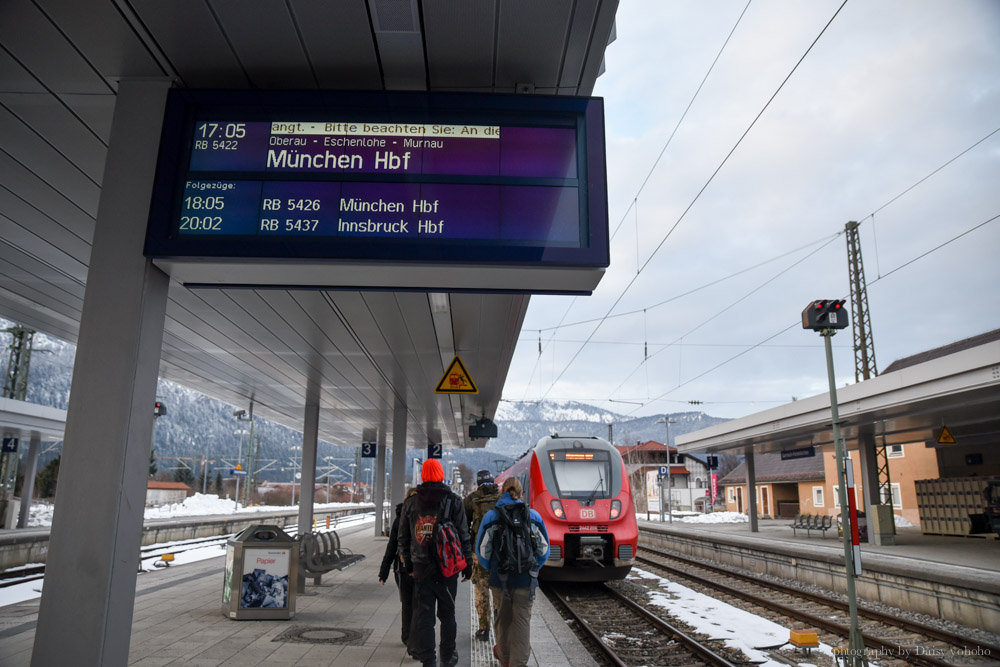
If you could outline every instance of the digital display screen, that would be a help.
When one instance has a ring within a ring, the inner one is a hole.
[[[152,257],[310,258],[317,259],[525,262],[604,267],[608,265],[607,210],[602,101],[594,98],[406,93],[236,92],[174,90],[168,101],[145,254]]]

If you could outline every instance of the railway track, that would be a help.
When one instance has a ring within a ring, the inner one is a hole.
[[[606,584],[575,584],[572,588],[555,585],[545,585],[544,590],[576,623],[581,632],[589,638],[610,664],[616,667],[694,665],[731,666],[735,664],[705,645],[659,618]]]
[[[834,645],[849,635],[848,603],[836,598],[824,596],[688,558],[678,554],[643,548],[636,559],[653,572],[660,570],[674,578],[678,577],[767,609],[785,619],[783,625],[804,625],[820,631],[820,640]],[[870,649],[872,658],[883,665],[893,661],[936,667],[951,667],[957,665],[1000,665],[1000,646],[980,642],[934,627],[874,610],[859,607],[860,626],[865,646]]]
[[[140,549],[139,563],[151,565],[164,554],[178,555],[185,552],[217,545],[221,548],[225,548],[229,539],[233,538],[237,534],[233,533],[203,538],[191,539],[167,544],[151,545]],[[0,571],[0,589],[43,579],[45,572],[45,565],[36,565]],[[291,524],[284,527],[284,531],[292,537],[297,537],[297,525]],[[351,515],[351,519],[370,516],[373,512]],[[342,519],[333,526],[345,521]],[[349,518],[346,523],[353,523]]]

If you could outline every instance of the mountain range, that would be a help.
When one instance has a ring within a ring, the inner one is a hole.
[[[523,454],[541,438],[554,433],[610,437],[615,444],[633,444],[638,441],[663,440],[665,425],[656,421],[665,415],[633,417],[579,402],[569,401],[502,401],[494,418],[498,428],[498,436],[481,449],[446,450],[453,465],[467,465],[472,471],[486,468],[496,471]],[[216,461],[211,474],[232,466],[240,449],[248,446],[245,435],[237,435],[242,425],[233,418],[233,406],[168,381],[159,380],[156,398],[167,406],[167,415],[156,420],[153,448],[157,469],[164,472],[186,465],[198,471],[202,457]],[[41,334],[35,334],[28,384],[27,401],[62,409],[67,408],[75,353],[75,345]],[[256,418],[254,432],[256,441],[259,437],[259,466],[272,462],[259,478],[275,481],[289,481],[296,464],[292,447],[301,444],[301,433],[263,418]],[[673,413],[667,416],[677,421],[670,428],[670,438],[726,421],[700,412]],[[358,450],[356,446],[321,443],[319,457],[329,457],[346,472],[333,471],[331,479],[345,479]],[[62,451],[60,444],[44,448],[39,460],[39,470]],[[10,334],[0,333],[0,350],[9,344]],[[0,318],[0,331],[13,324]],[[3,354],[4,372],[9,357]]]

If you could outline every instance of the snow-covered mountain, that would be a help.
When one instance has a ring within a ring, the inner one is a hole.
[[[665,425],[657,422],[664,414],[641,417],[632,417],[580,402],[565,401],[511,402],[503,401],[499,406],[494,420],[498,428],[498,437],[487,445],[488,449],[510,456],[519,456],[536,444],[540,438],[555,433],[599,436],[620,445],[650,440],[664,441]],[[700,412],[683,412],[666,415],[677,421],[669,427],[671,444],[677,436],[726,421]]]
[[[617,445],[648,440],[663,441],[665,425],[656,423],[663,415],[632,417],[580,402],[566,401],[542,401],[530,402],[502,401],[494,418],[498,428],[498,438],[488,441],[485,448],[450,452],[456,465],[463,464],[474,470],[499,467],[498,459],[519,457],[542,437],[556,433],[610,437]],[[175,457],[235,460],[240,445],[237,425],[232,416],[234,407],[168,381],[160,380],[156,396],[168,406],[167,416],[157,420],[154,432],[154,448],[160,470],[169,470],[177,465]],[[76,346],[38,333],[35,337],[28,386],[27,401],[63,409],[67,407]],[[261,475],[263,479],[287,480],[291,472],[291,447],[301,443],[301,433],[259,417],[255,423],[255,439],[260,438],[260,461],[272,460],[277,463]],[[725,421],[699,412],[685,412],[668,415],[678,422],[670,427],[671,443],[675,436]],[[357,447],[324,444],[324,455],[353,459]],[[39,460],[39,469],[60,452],[61,447],[46,448]],[[0,332],[0,350],[10,343],[10,334]],[[0,330],[13,324],[0,318]],[[6,355],[2,355],[0,367],[5,366]]]

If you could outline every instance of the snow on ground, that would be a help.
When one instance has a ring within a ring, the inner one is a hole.
[[[251,513],[297,509],[298,506],[268,506],[236,507],[234,501],[220,498],[214,495],[195,494],[181,503],[145,509],[145,519],[161,519],[185,516],[206,516]],[[164,553],[175,553],[172,567],[225,555],[225,546],[217,544],[182,551],[188,541],[179,541],[152,545],[146,549],[157,549],[142,560],[142,572],[154,573],[167,568],[156,568],[153,564]],[[0,607],[41,597],[42,579],[0,589]],[[29,527],[46,527],[51,525],[54,506],[46,503],[36,502],[32,504]],[[374,512],[342,518],[337,521],[336,528],[341,529],[374,522]],[[328,503],[314,505],[314,511],[358,506],[358,503]]]
[[[180,503],[146,508],[144,516],[145,520],[163,519],[184,516],[204,516],[267,512],[296,509],[297,506],[280,506],[258,505],[245,507],[241,505],[237,506],[233,500],[220,498],[216,495],[196,493]],[[51,526],[54,505],[38,501],[34,501],[31,507],[28,527],[46,527]],[[314,510],[323,510],[357,506],[357,503],[319,503],[314,505]]]
[[[696,631],[714,639],[724,640],[727,647],[741,650],[751,662],[769,667],[784,667],[784,663],[770,659],[763,649],[784,645],[789,640],[789,629],[772,622],[633,566],[629,578],[653,579],[658,581],[659,591],[650,591],[649,596],[651,603],[664,609],[676,619],[689,625]],[[832,657],[832,647],[821,643],[816,650]]]
[[[676,511],[672,514],[674,522],[691,523],[720,524],[721,523],[745,523],[749,521],[748,516],[740,513],[732,512],[714,512],[705,514],[697,512],[688,512]],[[650,512],[648,516],[648,521],[660,521],[660,517],[658,512]],[[670,521],[669,515],[664,515],[664,521]],[[645,518],[644,513],[638,513],[639,518]]]

